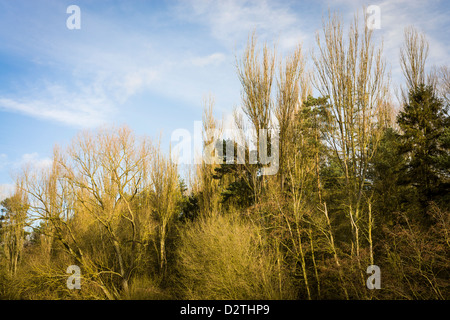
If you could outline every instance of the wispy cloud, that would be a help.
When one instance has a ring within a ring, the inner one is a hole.
[[[6,183],[4,184],[0,184],[0,201],[2,201],[13,194],[15,186],[13,185],[15,184]]]
[[[24,168],[24,166],[28,166],[39,169],[43,169],[47,168],[52,165],[52,160],[48,157],[44,157],[40,156],[36,151],[32,153],[25,153],[19,158],[15,160],[10,160],[7,154],[0,154],[0,170],[7,168],[11,169],[17,172],[18,171]]]
[[[0,31],[0,36],[24,59],[44,69],[44,74],[34,74],[30,80],[25,80],[24,85],[11,92],[0,94],[0,109],[24,114],[38,118],[46,119],[77,127],[93,127],[120,119],[130,98],[140,93],[148,91],[183,101],[188,105],[201,105],[201,96],[211,90],[214,83],[218,84],[225,78],[218,75],[226,73],[225,68],[230,68],[230,57],[224,53],[216,50],[209,52],[190,43],[192,39],[187,39],[169,30],[162,31],[167,35],[154,34],[142,27],[142,22],[134,22],[130,24],[124,16],[119,16],[115,19],[100,12],[93,12],[81,4],[82,16],[82,30],[74,31],[66,30],[63,23],[57,31],[44,29],[42,22],[30,20],[40,26],[37,31],[19,25],[21,36],[18,40],[5,32]],[[208,79],[208,67],[216,79]],[[56,24],[51,15],[49,25]],[[53,12],[55,7],[48,10]]]
[[[212,64],[217,64],[223,62],[226,58],[224,54],[222,53],[213,53],[213,54],[202,57],[196,57],[190,60],[190,62],[193,66],[202,67],[208,66]]]
[[[148,39],[138,31],[133,35],[123,29],[114,21],[103,18],[101,13],[90,12],[87,6],[82,7],[82,30],[69,31],[63,23],[58,23],[58,28],[54,28],[57,19],[64,22],[65,14],[64,7],[60,4],[52,2],[49,4],[37,6],[36,10],[42,14],[39,21],[37,17],[31,14],[30,10],[34,8],[33,3],[20,14],[29,19],[27,24],[14,24],[13,16],[19,15],[18,8],[10,8],[9,16],[6,12],[3,25],[17,30],[10,34],[0,30],[0,38],[6,42],[10,54],[16,54],[17,58],[32,64],[41,72],[32,74],[20,75],[22,84],[7,93],[0,92],[0,109],[16,112],[39,118],[47,119],[78,127],[94,127],[113,120],[120,115],[120,108],[128,99],[142,90],[148,88],[157,77],[158,66],[153,59]],[[36,29],[25,27],[30,24],[35,25]]]
[[[379,3],[381,10],[381,23],[386,51],[391,58],[398,61],[400,47],[403,42],[403,36],[404,28],[412,25],[421,31],[425,33],[430,43],[429,59],[431,64],[436,63],[448,63],[450,56],[449,52],[450,46],[446,32],[450,26],[448,21],[449,10],[443,10],[438,8],[439,1],[383,1]]]
[[[328,6],[333,10],[337,10],[343,13],[344,19],[349,19],[353,14],[358,13],[361,17],[363,8],[369,5],[376,5],[380,7],[381,29],[374,31],[374,35],[383,41],[383,47],[384,55],[391,69],[394,81],[398,82],[402,81],[401,69],[399,62],[400,49],[404,39],[404,31],[405,27],[412,26],[425,33],[430,45],[428,66],[447,64],[450,60],[450,43],[446,32],[450,27],[448,16],[450,15],[450,6],[446,5],[444,0],[433,0],[429,1],[411,0],[375,0],[368,2],[361,0],[341,0],[335,1],[325,0],[324,4]]]
[[[291,50],[300,42],[304,42],[305,54],[314,43],[314,31],[321,28],[321,16],[326,13],[327,6],[341,10],[345,19],[368,3],[361,1],[340,0],[337,4],[327,0],[320,3],[300,4],[293,1],[245,0],[212,1],[208,0],[188,0],[171,3],[161,12],[146,11],[141,13],[131,5],[120,5],[128,8],[127,15],[116,9],[106,12],[93,9],[93,5],[80,4],[82,12],[82,28],[76,32],[65,29],[65,5],[55,0],[48,5],[23,3],[16,8],[6,2],[0,21],[0,39],[5,45],[5,50],[43,69],[42,73],[26,74],[21,76],[28,79],[23,86],[7,93],[0,90],[0,109],[17,112],[74,126],[91,127],[119,119],[124,112],[131,98],[143,92],[149,92],[176,99],[189,106],[195,105],[201,107],[202,96],[211,91],[215,93],[218,103],[229,109],[239,102],[239,87],[234,68],[234,55],[240,51],[245,44],[250,33],[256,29],[260,40],[275,41],[281,53]],[[375,32],[384,38],[385,53],[394,73],[398,73],[398,50],[402,40],[404,26],[413,24],[426,31],[430,42],[430,64],[438,64],[449,59],[449,44],[443,31],[448,24],[446,18],[448,11],[436,9],[443,2],[435,1],[425,3],[417,1],[374,1],[370,3],[381,6],[382,29]],[[14,22],[19,14],[26,23]],[[309,12],[307,6],[315,6]]]
[[[0,98],[0,109],[21,113],[38,118],[54,120],[69,125],[73,125],[81,127],[88,127],[97,126],[103,123],[107,120],[107,115],[111,115],[111,106],[106,103],[103,98],[93,97],[82,97],[72,94],[68,94],[64,97],[49,99],[37,99],[32,97],[18,98]],[[63,90],[66,91],[65,87]]]
[[[252,31],[256,30],[262,39],[274,41],[278,40],[280,46],[284,49],[289,49],[296,45],[307,37],[306,33],[302,32],[302,28],[305,24],[305,20],[301,20],[298,15],[293,12],[288,2],[261,0],[248,0],[244,1],[238,0],[213,1],[205,0],[191,0],[181,2],[177,8],[179,17],[188,21],[202,24],[208,27],[212,36],[224,44],[227,48],[235,48],[244,44],[248,36]]]
[[[48,157],[42,157],[36,152],[32,153],[29,153],[22,155],[21,159],[14,165],[17,167],[29,166],[36,169],[46,169],[52,166],[52,160]]]
[[[38,171],[49,168],[52,164],[52,160],[48,157],[42,157],[36,152],[23,154],[19,159],[12,160],[5,154],[0,154],[0,172],[6,169],[14,182],[14,176],[22,170],[27,167]],[[15,185],[14,183],[2,183],[0,186],[0,202],[7,197],[11,196],[14,191]]]

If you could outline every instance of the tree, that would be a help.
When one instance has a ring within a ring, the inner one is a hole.
[[[110,299],[128,295],[130,281],[139,267],[140,258],[154,242],[160,244],[156,249],[162,269],[166,263],[165,244],[167,231],[176,211],[176,202],[172,201],[177,196],[178,184],[176,167],[162,156],[159,147],[154,147],[147,138],[137,142],[131,130],[125,127],[116,129],[101,129],[95,134],[84,132],[79,135],[65,153],[55,149],[52,167],[39,175],[25,174],[27,183],[27,193],[32,200],[32,209],[38,218],[49,223],[48,235],[56,240],[83,271],[83,276],[102,290],[105,295]]]
[[[342,206],[348,215],[353,236],[352,245],[352,252],[359,258],[362,227],[366,227],[363,222],[362,214],[364,210],[364,191],[367,184],[367,178],[370,162],[373,157],[383,132],[384,122],[389,95],[388,87],[389,83],[381,48],[376,50],[373,41],[373,31],[366,27],[360,32],[357,15],[350,27],[348,37],[344,38],[342,20],[334,13],[323,26],[323,41],[318,33],[316,38],[319,52],[313,58],[315,69],[315,85],[322,97],[329,97],[329,105],[328,129],[325,133],[326,142],[333,150],[335,160],[344,176],[340,180],[345,199]]]
[[[406,163],[406,156],[399,151],[402,145],[398,131],[392,128],[387,128],[384,133],[383,137],[380,142],[377,152],[371,163],[369,178],[372,183],[371,187],[374,193],[374,211],[378,213],[383,224],[393,225],[395,218],[394,213],[402,210],[401,204],[405,202],[405,198],[408,193],[407,186],[401,185],[400,180],[400,174]]]
[[[75,140],[68,153],[70,162],[61,161],[65,171],[65,176],[73,193],[77,195],[75,199],[79,212],[85,211],[94,222],[103,228],[105,237],[111,243],[116,261],[117,269],[113,268],[110,272],[115,272],[120,279],[122,288],[126,294],[128,290],[128,283],[134,268],[134,258],[139,247],[139,230],[137,213],[132,204],[136,196],[148,188],[150,182],[147,175],[152,151],[149,141],[144,140],[141,144],[137,144],[134,136],[128,128],[124,127],[116,130],[100,130],[95,137],[86,132]]]
[[[195,187],[198,197],[199,213],[201,217],[207,217],[217,213],[220,208],[219,189],[218,181],[213,178],[215,170],[219,165],[216,162],[215,148],[209,149],[214,146],[217,140],[222,133],[222,125],[215,119],[213,114],[214,108],[214,100],[212,96],[210,96],[204,100],[203,121],[203,130],[202,134],[203,142],[203,156],[200,162],[197,166],[196,184]]]
[[[419,33],[414,27],[411,26],[404,29],[404,41],[403,46],[400,51],[400,63],[406,82],[406,93],[403,89],[402,93],[404,102],[407,99],[409,90],[417,87],[422,84],[426,83],[427,79],[425,71],[426,60],[428,55],[429,47],[428,41],[423,33]]]
[[[262,49],[262,57],[259,56],[256,33],[253,33],[249,39],[244,53],[241,59],[236,62],[238,75],[242,88],[242,111],[247,117],[255,136],[251,137],[256,144],[257,148],[261,151],[260,146],[260,139],[264,130],[268,130],[273,123],[271,119],[274,105],[273,98],[273,88],[276,72],[276,54],[275,50],[270,50],[266,43]],[[251,177],[248,182],[254,193],[255,199],[259,199],[260,194],[262,193],[265,177],[259,178],[261,158],[261,153],[257,152],[257,166],[251,164],[247,169],[247,172],[251,172]],[[243,119],[235,115],[237,129],[243,131],[244,127]],[[299,61],[294,61],[292,65],[293,69],[293,77],[297,77],[295,73],[298,66]],[[291,79],[287,81],[294,81],[293,85],[295,90],[295,80]],[[245,148],[251,149],[246,144]],[[294,59],[299,60],[300,56]],[[295,98],[295,94],[294,96],[289,98]]]
[[[0,241],[3,247],[3,251],[7,259],[8,269],[11,275],[16,275],[18,263],[22,255],[25,239],[25,227],[27,226],[28,218],[28,200],[23,189],[23,182],[17,182],[15,192],[11,197],[7,198],[0,203],[0,205],[4,208],[1,210],[3,214],[2,217],[0,234],[1,236]]]
[[[449,123],[448,110],[448,106],[444,105],[443,101],[437,97],[434,89],[431,85],[427,86],[423,83],[410,89],[407,102],[401,112],[399,113],[397,122],[402,132],[399,136],[401,148],[400,152],[406,156],[406,161],[402,175],[403,183],[414,187],[419,197],[418,201],[423,208],[427,208],[429,201],[442,200],[448,195],[449,187],[449,175],[448,171],[449,155],[448,132]]]
[[[269,129],[271,113],[273,107],[272,90],[275,74],[275,66],[276,56],[275,52],[271,52],[267,45],[264,45],[262,58],[261,60],[258,51],[256,34],[253,33],[248,42],[246,50],[241,60],[237,64],[238,75],[242,86],[243,111],[248,117],[257,135],[261,129]],[[293,70],[292,69],[294,78],[298,62],[294,61]],[[257,145],[259,145],[259,138],[257,138]]]
[[[285,160],[293,150],[292,145],[293,134],[292,130],[294,121],[292,121],[306,95],[309,93],[310,89],[305,68],[305,62],[301,46],[298,46],[292,54],[286,58],[284,65],[280,63],[277,85],[277,98],[275,108],[275,115],[278,125],[280,146],[279,151],[279,162],[280,169],[278,174],[280,181],[281,190],[284,190],[284,182],[286,177],[285,166]]]
[[[255,173],[261,165],[255,164],[238,163],[238,149],[243,147],[245,158],[248,159],[249,152],[248,146],[241,146],[233,140],[230,139],[226,140],[216,140],[216,150],[218,150],[218,156],[222,163],[214,169],[214,174],[212,177],[218,181],[221,188],[221,202],[229,208],[234,205],[238,208],[243,209],[256,204],[257,200],[255,189],[257,189],[262,177],[255,174]],[[231,150],[233,147],[233,155],[228,154]],[[232,163],[226,162],[231,159]]]
[[[167,265],[167,255],[166,244],[168,235],[175,219],[180,212],[180,205],[182,198],[181,190],[179,186],[178,173],[176,164],[162,154],[159,146],[153,151],[154,156],[150,165],[150,172],[151,186],[149,192],[150,203],[152,211],[156,218],[158,224],[159,256],[160,268],[164,275]]]

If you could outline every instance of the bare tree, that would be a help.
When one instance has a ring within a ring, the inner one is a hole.
[[[448,105],[450,102],[450,70],[448,66],[445,65],[440,67],[433,67],[428,76],[428,82],[433,85],[439,97],[441,97]]]
[[[203,130],[202,134],[203,142],[203,156],[197,167],[198,183],[198,187],[201,191],[200,204],[200,213],[202,217],[212,216],[210,215],[217,213],[220,205],[219,193],[219,182],[215,179],[213,177],[215,170],[219,165],[216,156],[215,144],[220,139],[223,132],[222,126],[214,117],[214,98],[210,96],[204,100],[203,121]]]
[[[86,276],[96,283],[110,299],[119,297],[122,291],[126,296],[129,288],[129,281],[136,267],[136,262],[145,229],[144,223],[147,219],[138,215],[148,214],[148,210],[139,210],[134,204],[135,200],[150,189],[150,162],[153,149],[147,139],[138,144],[129,128],[124,127],[118,129],[100,130],[95,136],[88,132],[81,133],[73,142],[66,154],[62,154],[59,149],[55,149],[52,168],[37,175],[26,173],[27,190],[32,200],[32,209],[39,219],[49,224],[48,235],[59,241],[67,251],[84,270]],[[93,238],[86,238],[92,228],[98,231],[90,237],[99,237],[95,247],[91,244]],[[114,285],[117,281],[121,284],[119,289]],[[113,255],[107,256],[111,247]]]
[[[158,224],[159,250],[160,269],[164,272],[167,265],[166,242],[168,234],[178,211],[177,210],[181,195],[178,177],[177,165],[163,155],[158,144],[158,147],[154,147],[153,152],[154,156],[150,168],[151,185],[150,194],[150,200],[153,211],[157,218]]]
[[[363,193],[370,161],[373,157],[384,128],[381,120],[386,109],[389,92],[385,63],[382,58],[382,49],[375,50],[373,42],[373,31],[366,28],[361,33],[358,26],[358,19],[356,15],[349,30],[348,37],[344,38],[342,20],[334,13],[323,26],[323,41],[318,33],[316,38],[319,53],[312,57],[316,68],[315,79],[315,85],[322,96],[329,97],[330,102],[329,115],[331,129],[326,134],[327,142],[332,148],[344,175],[344,183],[347,199],[347,206],[353,234],[353,250],[357,257],[360,252],[360,234],[361,212],[363,208]]]
[[[256,159],[257,165],[251,164],[245,166],[246,171],[250,173],[248,180],[248,185],[253,191],[255,202],[257,202],[265,180],[265,176],[258,180],[258,167],[260,164],[261,154],[257,154],[257,158],[250,148],[250,139],[256,143],[257,148],[261,149],[260,142],[260,137],[262,137],[263,130],[269,130],[272,124],[272,118],[274,102],[272,97],[273,93],[274,82],[276,74],[276,49],[270,50],[266,43],[262,48],[262,57],[260,56],[256,33],[254,31],[248,40],[247,46],[241,59],[236,59],[236,64],[238,75],[242,88],[242,110],[250,123],[251,127],[251,132],[254,136],[247,140],[249,144],[244,147],[248,153],[249,159]],[[237,128],[242,131],[244,123],[242,118],[240,119],[235,115]]]
[[[423,33],[419,33],[419,31],[412,26],[411,26],[404,29],[404,42],[400,52],[400,62],[403,73],[405,77],[407,86],[406,91],[412,88],[416,88],[421,84],[425,84],[427,80],[427,76],[425,70],[426,60],[428,55],[429,47],[428,41]],[[403,99],[407,98],[407,92],[402,91]]]
[[[306,76],[305,63],[300,44],[293,53],[287,57],[284,66],[280,61],[277,89],[277,102],[275,106],[275,115],[278,123],[280,146],[280,170],[279,174],[281,185],[281,189],[283,190],[285,175],[284,169],[285,165],[284,161],[292,150],[289,145],[293,138],[292,133],[293,121],[295,114],[298,110],[301,103],[305,98],[305,88],[309,83]]]
[[[1,202],[3,215],[1,223],[1,233],[0,242],[7,260],[9,271],[11,275],[15,275],[17,271],[18,262],[22,255],[25,239],[25,228],[28,222],[28,217],[27,213],[29,205],[28,204],[28,200],[23,188],[23,181],[19,178],[16,182],[15,191],[11,197],[7,198]]]
[[[439,78],[438,91],[439,91],[441,96],[443,97],[447,104],[450,104],[450,68],[447,66],[442,66],[439,70],[438,74]]]
[[[258,134],[261,129],[269,129],[271,114],[273,108],[272,89],[275,76],[275,67],[276,57],[275,50],[271,51],[266,44],[262,50],[262,58],[260,58],[258,51],[257,38],[254,32],[250,37],[245,51],[241,60],[237,61],[237,66],[238,74],[242,87],[242,94],[243,110],[252,124],[257,136],[257,146],[259,146],[259,139]]]

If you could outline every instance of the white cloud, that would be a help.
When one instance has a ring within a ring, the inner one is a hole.
[[[15,186],[12,184],[4,183],[6,184],[0,184],[0,202],[9,197],[13,194]]]
[[[124,28],[124,20],[114,20],[103,14],[82,9],[82,28],[77,32],[69,32],[64,29],[46,29],[45,25],[39,24],[37,30],[17,24],[19,38],[0,30],[1,37],[5,39],[10,47],[18,48],[19,55],[31,61],[39,61],[39,66],[50,69],[50,73],[30,77],[32,83],[8,95],[0,94],[0,109],[16,112],[79,127],[94,127],[119,118],[123,107],[132,96],[147,90],[181,100],[188,106],[196,105],[201,106],[202,95],[213,90],[218,96],[218,102],[225,101],[227,109],[239,100],[239,88],[231,100],[229,88],[236,88],[237,81],[233,64],[236,41],[245,44],[249,33],[256,27],[262,39],[278,40],[282,49],[294,46],[301,37],[299,18],[285,4],[269,1],[230,1],[190,1],[176,4],[177,10],[168,12],[172,17],[185,19],[194,24],[205,24],[212,38],[201,42],[206,47],[196,46],[197,39],[182,36],[167,30],[158,35],[131,23]],[[227,44],[227,48],[211,48],[216,38]],[[49,25],[58,24],[51,15]]]
[[[19,157],[13,160],[9,160],[10,157],[6,154],[0,154],[0,171],[8,171],[10,177],[9,181],[15,181],[17,176],[19,176],[23,169],[27,168],[38,171],[44,170],[50,168],[52,164],[52,158],[40,156],[36,151],[32,153],[26,153]],[[2,183],[0,186],[0,202],[2,197],[6,197],[10,196],[15,187],[14,183]]]
[[[281,49],[290,49],[306,38],[306,34],[300,31],[304,23],[291,9],[286,3],[276,1],[258,0],[237,0],[215,1],[205,0],[201,1],[195,0],[189,0],[181,3],[177,9],[178,16],[183,19],[208,26],[212,35],[221,41],[229,48],[234,48],[246,41],[247,37],[252,31],[256,30],[262,39],[273,41],[278,39],[282,46],[289,46]]]
[[[240,104],[240,84],[236,73],[235,62],[235,55],[239,55],[246,44],[249,36],[255,30],[260,44],[267,41],[269,45],[276,44],[277,51],[282,54],[293,49],[301,42],[305,43],[314,34],[310,31],[309,18],[300,18],[299,12],[295,12],[290,6],[292,2],[260,0],[231,0],[219,1],[197,0],[179,1],[172,11],[174,18],[200,28],[206,51],[214,46],[213,51],[206,55],[198,54],[193,58],[185,60],[182,71],[173,69],[169,75],[172,79],[167,79],[167,83],[182,80],[173,86],[177,88],[176,94],[189,102],[201,106],[202,97],[209,92],[213,93],[216,98],[216,109],[225,112]],[[216,52],[218,47],[222,52]]]
[[[413,26],[420,31],[424,32],[430,44],[429,52],[428,67],[430,67],[434,64],[442,64],[447,63],[450,59],[450,46],[446,32],[449,28],[448,19],[448,10],[442,10],[445,6],[444,1],[436,0],[427,1],[415,0],[399,0],[395,1],[387,0],[375,0],[368,3],[361,0],[342,0],[334,1],[326,0],[324,3],[344,13],[344,21],[357,12],[361,17],[363,6],[376,5],[380,6],[381,29],[374,31],[374,35],[383,39],[384,48],[384,56],[392,69],[393,77],[401,81],[401,71],[399,61],[399,51],[404,39],[404,29],[409,26]]]
[[[195,66],[200,67],[204,67],[213,64],[218,64],[222,62],[226,59],[226,56],[222,53],[214,53],[212,54],[207,56],[201,57],[196,57],[191,60],[190,63]]]
[[[39,170],[50,168],[52,164],[52,160],[48,157],[40,157],[38,153],[34,152],[35,153],[31,153],[23,154],[21,158],[15,165],[16,167],[29,166],[32,168]]]
[[[392,71],[394,87],[404,82],[399,60],[400,50],[404,40],[404,29],[409,26],[413,26],[420,31],[424,32],[429,42],[429,53],[426,67],[430,68],[434,65],[441,65],[450,62],[450,45],[447,37],[445,33],[448,28],[448,18],[445,11],[439,10],[439,1],[432,1],[428,2],[418,1],[382,1],[376,4],[380,5],[381,13],[381,29],[374,32],[382,35],[384,44],[384,55]]]
[[[132,32],[123,30],[118,22],[110,19],[105,19],[101,13],[94,13],[82,8],[82,29],[77,31],[68,31],[65,27],[64,20],[60,28],[51,28],[50,26],[59,24],[54,13],[61,4],[54,3],[46,5],[38,6],[37,10],[45,15],[46,23],[32,19],[26,24],[16,24],[13,19],[18,16],[28,17],[30,13],[28,9],[21,13],[15,9],[5,17],[9,19],[5,22],[0,21],[0,38],[6,43],[8,50],[18,58],[42,68],[43,72],[21,75],[21,87],[0,95],[0,109],[17,112],[39,118],[51,120],[78,127],[95,127],[114,120],[119,115],[121,106],[131,97],[144,89],[149,88],[158,75],[159,63],[153,58],[164,54],[152,49],[146,36],[138,30]],[[7,23],[15,27],[14,32],[5,32],[3,27]],[[62,13],[64,19],[65,10]]]
[[[148,88],[157,76],[156,72],[149,69],[142,69],[116,70],[112,68],[109,72],[100,71],[92,75],[76,75],[68,80],[63,80],[59,83],[43,81],[34,88],[8,96],[0,96],[0,109],[17,112],[38,118],[56,121],[68,125],[80,127],[96,127],[113,120],[119,111],[120,105],[124,103],[132,96],[144,88]]]
[[[119,118],[124,107],[130,98],[146,90],[183,101],[185,105],[201,105],[202,95],[212,91],[227,110],[239,101],[239,82],[234,71],[234,54],[244,46],[250,33],[255,29],[261,41],[276,42],[281,53],[292,49],[301,41],[304,45],[304,53],[308,54],[315,30],[321,27],[321,9],[332,3],[324,0],[322,4],[311,3],[311,11],[293,10],[294,2],[287,2],[271,0],[227,0],[221,1],[199,0],[187,0],[168,7],[175,9],[164,13],[164,17],[188,23],[185,34],[167,28],[168,21],[160,21],[150,13],[152,30],[161,30],[160,34],[147,31],[142,20],[135,24],[123,19],[112,19],[108,14],[93,12],[82,8],[82,29],[77,33],[61,29],[45,29],[46,24],[34,22],[14,25],[19,29],[12,33],[5,28],[0,31],[0,35],[9,48],[17,48],[20,56],[50,68],[50,73],[37,78],[31,75],[32,84],[12,94],[0,95],[0,109],[18,112],[67,124],[84,127],[93,127]],[[398,51],[403,35],[403,27],[412,23],[442,34],[445,26],[445,12],[436,12],[436,6],[416,1],[376,1],[372,4],[381,5],[382,30],[375,35],[383,35],[386,55],[393,68],[398,68]],[[430,41],[430,63],[448,60],[448,44],[428,33]],[[357,10],[361,13],[363,1],[340,0],[336,6],[345,10],[344,15],[345,20]],[[37,24],[38,28],[35,32],[30,26]],[[51,77],[60,71],[57,78]],[[53,21],[48,25],[60,23]],[[158,22],[164,27],[159,29]],[[190,30],[193,25],[193,35]]]
[[[67,124],[85,127],[95,126],[101,124],[105,119],[102,110],[105,108],[100,101],[91,101],[77,98],[76,102],[72,100],[67,99],[56,101],[37,100],[32,98],[17,100],[6,98],[0,98],[0,109],[18,112],[39,118],[54,120]]]

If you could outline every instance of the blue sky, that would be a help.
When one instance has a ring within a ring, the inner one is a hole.
[[[168,145],[171,132],[178,128],[184,128],[193,133],[193,122],[201,119],[203,98],[210,93],[215,96],[217,117],[228,116],[240,102],[240,89],[235,67],[235,55],[241,54],[250,31],[256,30],[261,41],[277,42],[279,53],[287,53],[301,41],[307,54],[313,46],[315,32],[321,28],[323,15],[330,9],[338,9],[345,21],[349,21],[356,11],[362,12],[362,6],[377,5],[381,8],[381,29],[376,31],[376,36],[383,39],[385,57],[395,82],[400,80],[398,58],[404,27],[413,25],[425,32],[430,43],[429,66],[449,64],[450,5],[448,1],[352,1],[348,0],[328,1],[227,0],[219,1],[195,0],[188,1],[98,0],[85,1],[45,0],[0,0],[0,198],[6,195],[11,188],[12,176],[25,163],[30,162],[36,166],[48,165],[54,144],[67,145],[78,130],[91,129],[104,125],[128,125],[139,135],[158,136],[162,132],[164,142]],[[81,30],[70,30],[66,27],[67,7],[72,4],[79,5],[81,12]]]

